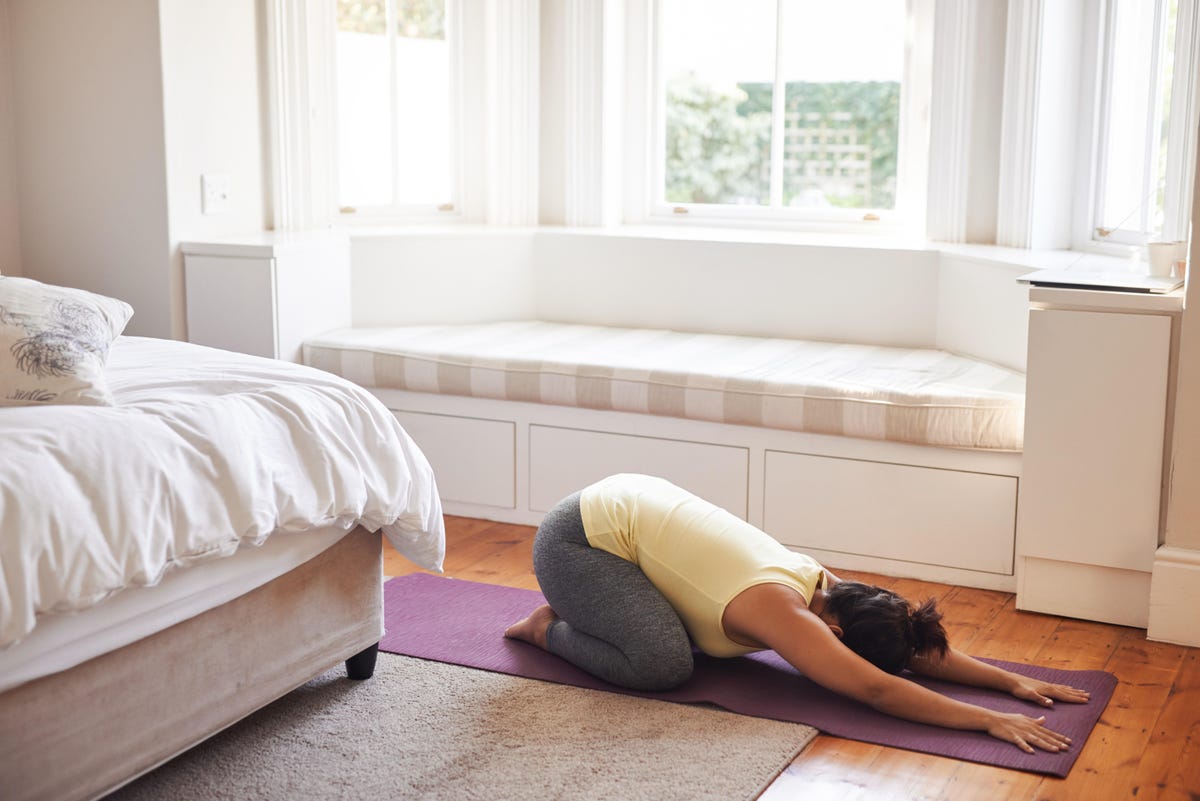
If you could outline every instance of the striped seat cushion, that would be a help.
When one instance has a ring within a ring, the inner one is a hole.
[[[303,348],[306,363],[366,386],[654,414],[710,421],[950,447],[1020,451],[1023,431],[1024,375],[998,366],[938,350],[562,324],[536,320],[476,324],[340,329],[308,340]]]

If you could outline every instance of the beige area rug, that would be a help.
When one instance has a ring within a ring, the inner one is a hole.
[[[362,683],[348,681],[340,666],[108,797],[108,801],[256,799],[286,801],[345,799],[562,800],[683,801],[752,799],[760,793],[817,733],[811,727],[743,716],[711,708],[640,699],[381,653],[374,678]]]

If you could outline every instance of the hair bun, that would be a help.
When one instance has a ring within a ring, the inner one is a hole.
[[[914,609],[910,609],[908,622],[912,633],[912,642],[915,653],[923,655],[936,654],[943,657],[949,648],[948,638],[941,622],[943,615],[937,608],[936,600],[931,598],[926,600]]]

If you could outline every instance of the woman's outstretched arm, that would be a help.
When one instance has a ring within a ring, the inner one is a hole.
[[[992,736],[1011,743],[1031,753],[1037,748],[1052,752],[1067,749],[1070,739],[1044,726],[1044,719],[998,712],[952,699],[929,690],[913,682],[880,670],[845,647],[824,622],[807,609],[799,593],[780,585],[760,585],[742,594],[726,608],[725,625],[728,635],[747,644],[771,648],[808,678],[833,691],[863,702],[884,713],[909,720],[956,729],[985,731]]]
[[[951,648],[940,659],[937,655],[915,656],[910,663],[909,668],[919,674],[956,683],[999,690],[1046,707],[1052,706],[1055,700],[1071,703],[1086,703],[1090,697],[1089,692],[1066,685],[1046,682],[1017,674],[975,659]]]
[[[955,650],[951,646],[943,657],[917,655],[910,662],[909,669],[921,675],[962,684],[998,690],[1045,707],[1052,707],[1055,700],[1071,703],[1087,703],[1091,695],[1086,691],[1065,685],[1041,681],[982,662]],[[825,568],[827,587],[840,583],[841,579]]]

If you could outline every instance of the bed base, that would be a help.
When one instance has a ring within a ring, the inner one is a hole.
[[[61,672],[24,684],[0,695],[0,788],[6,801],[81,801],[100,797],[160,765],[344,660],[352,679],[370,678],[382,625],[382,549],[379,535],[357,529],[313,559],[247,594],[127,646]]]

